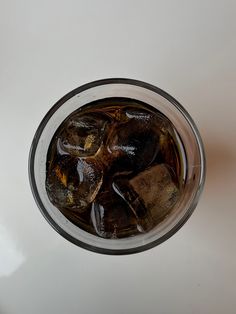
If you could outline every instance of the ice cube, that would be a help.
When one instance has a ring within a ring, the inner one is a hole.
[[[109,136],[108,135],[107,148],[108,152],[113,155],[117,157],[116,162],[119,168],[124,168],[125,170],[134,169],[139,170],[144,168],[151,164],[155,158],[159,151],[159,133],[156,126],[154,130],[154,124],[156,120],[154,119],[153,114],[144,111],[142,112],[129,110],[126,113],[129,120],[123,123],[117,124],[118,125],[111,130]]]
[[[129,181],[129,183],[132,188],[139,196],[143,202],[146,208],[149,212],[156,224],[166,217],[174,207],[179,199],[180,195],[179,190],[174,183],[169,168],[164,164],[159,164],[161,165],[156,165],[140,173]]]
[[[124,236],[134,235],[138,233],[137,227],[137,223],[135,215],[131,212],[128,206],[124,200],[120,196],[115,194],[114,191],[108,189],[103,192],[100,195],[92,205],[91,210],[91,222],[95,230],[96,234],[104,238],[120,238]]]
[[[63,160],[55,161],[47,178],[47,190],[51,201],[56,207],[69,209],[75,211],[82,212],[86,210],[89,204],[93,202],[103,182],[103,171],[101,165],[92,156],[85,159],[81,158],[73,158],[67,155]]]
[[[149,211],[145,206],[144,202],[134,190],[127,179],[121,178],[119,178],[114,181],[112,185],[114,192],[122,198],[128,206],[130,213],[130,215],[134,215],[136,219],[136,227],[139,232],[144,233],[142,232],[146,232],[149,230],[153,227],[153,219]]]
[[[57,135],[58,139],[58,152],[60,148],[60,150],[65,153],[76,156],[83,157],[95,155],[101,145],[106,127],[108,123],[108,118],[103,114],[98,112],[94,113],[85,114],[81,115],[80,113],[75,114],[63,123],[60,133]]]

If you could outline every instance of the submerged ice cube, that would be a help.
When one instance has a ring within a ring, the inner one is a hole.
[[[159,164],[161,165],[156,165],[140,173],[129,181],[129,183],[132,188],[139,196],[143,202],[148,212],[149,211],[152,218],[157,225],[165,216],[167,216],[175,205],[178,199],[180,194],[179,190],[174,183],[168,166],[164,164]]]
[[[132,235],[133,233],[137,233],[137,221],[135,215],[130,211],[129,207],[123,199],[110,190],[108,189],[100,194],[100,196],[93,203],[91,209],[91,222],[95,230],[96,234],[104,238],[120,238],[128,235]]]
[[[82,212],[86,210],[88,206],[95,198],[102,184],[103,180],[103,172],[101,167],[97,161],[93,158],[89,157],[85,159],[79,158],[75,158],[67,157],[67,159],[64,158],[64,162],[60,161],[55,164],[47,178],[47,188],[51,200],[54,205],[59,208],[65,208],[69,209],[73,211]]]
[[[156,122],[156,118],[154,114],[140,109],[131,108],[125,111],[127,119],[125,122],[119,123],[112,130],[108,137],[109,141],[107,143],[108,151],[116,157],[116,163],[120,168],[136,170],[144,168],[151,164],[156,157],[160,149],[159,144],[160,131]]]
[[[108,121],[107,117],[101,113],[96,113],[84,114],[78,113],[69,118],[65,123],[66,127],[62,129],[58,136],[58,142],[59,148],[63,154],[68,153],[75,156],[84,157],[95,155],[102,143],[103,138],[104,134]]]

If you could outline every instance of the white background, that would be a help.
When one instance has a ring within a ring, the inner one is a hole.
[[[75,313],[84,314],[172,314],[234,314],[236,310],[236,148],[235,142],[236,130],[236,1],[199,0],[153,1],[104,0],[90,1],[52,1],[48,0],[34,1],[0,0],[0,314],[9,314]],[[73,245],[57,234],[48,224],[37,209],[29,187],[27,171],[27,161],[30,145],[36,128],[50,107],[64,94],[86,82],[109,77],[125,77],[143,80],[164,89],[179,100],[193,117],[202,135],[206,150],[208,169],[205,189],[196,211],[184,227],[168,241],[149,251],[130,256],[105,256],[86,251]]]

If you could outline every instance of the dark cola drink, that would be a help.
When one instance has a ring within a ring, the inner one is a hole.
[[[67,117],[54,134],[47,155],[46,189],[49,199],[73,224],[88,232],[104,238],[125,238],[147,232],[162,222],[166,217],[172,213],[181,197],[183,185],[183,153],[179,151],[181,145],[173,125],[166,117],[154,108],[142,102],[126,98],[109,98],[96,101],[80,108]]]

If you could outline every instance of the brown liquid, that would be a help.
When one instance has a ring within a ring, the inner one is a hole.
[[[180,152],[180,143],[175,134],[173,126],[169,120],[157,110],[141,102],[126,98],[109,98],[94,102],[82,107],[71,114],[57,129],[52,139],[47,156],[46,188],[49,199],[69,220],[80,228],[90,233],[106,238],[119,238],[132,236],[149,231],[163,220],[175,207],[180,197],[184,180],[183,175],[183,157]]]

